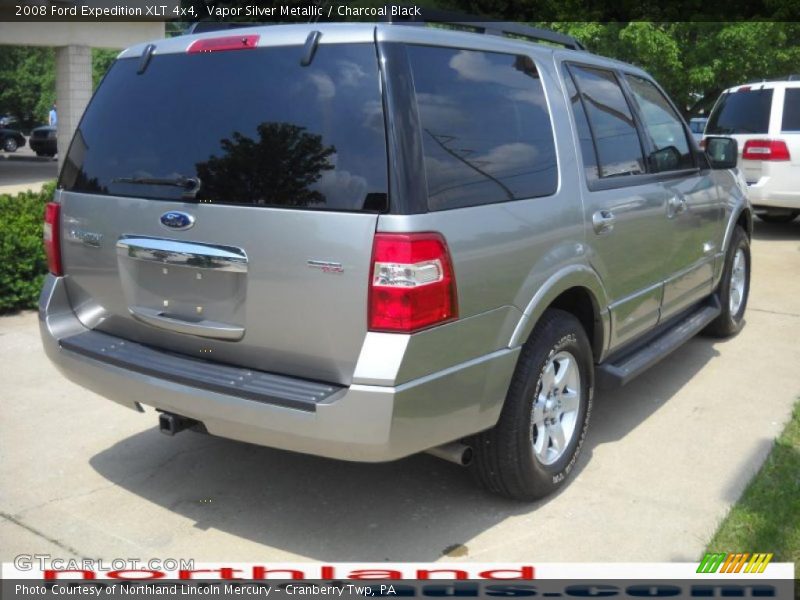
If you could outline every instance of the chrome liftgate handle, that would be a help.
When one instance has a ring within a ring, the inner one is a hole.
[[[175,332],[203,337],[232,341],[242,339],[246,330],[242,327],[209,320],[190,321],[166,314],[156,309],[137,306],[130,306],[129,311],[134,318],[146,324]]]

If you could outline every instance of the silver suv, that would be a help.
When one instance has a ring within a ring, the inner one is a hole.
[[[165,434],[191,429],[256,444],[353,461],[391,461],[425,450],[466,465],[486,488],[517,499],[536,499],[562,486],[575,464],[586,434],[595,388],[623,385],[703,329],[725,336],[740,330],[749,292],[751,210],[735,172],[736,141],[711,137],[702,153],[674,105],[642,69],[587,53],[572,39],[550,32],[496,24],[470,32],[387,23],[266,26],[172,38],[130,48],[120,55],[88,106],[69,150],[44,227],[50,269],[39,307],[45,352],[68,378],[129,408],[155,407]]]

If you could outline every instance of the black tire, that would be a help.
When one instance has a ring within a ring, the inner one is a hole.
[[[37,151],[35,152],[38,158],[39,157],[47,157],[51,155],[47,153],[42,151]]]
[[[743,326],[745,312],[749,295],[750,283],[751,257],[749,240],[745,232],[740,226],[736,226],[733,232],[725,260],[723,271],[718,289],[718,296],[722,306],[722,313],[706,327],[705,333],[716,337],[729,337],[739,332]],[[732,314],[730,305],[731,291],[731,276],[733,269],[735,257],[740,249],[743,253],[745,261],[744,270],[744,289],[742,299],[737,310]]]
[[[2,141],[2,146],[5,151],[11,153],[15,152],[18,148],[18,144],[16,139],[12,137],[7,137]]]
[[[792,212],[780,213],[762,213],[757,215],[759,219],[767,223],[774,224],[788,223],[794,220],[800,213],[800,211],[790,211]]]
[[[550,309],[543,315],[523,348],[498,422],[494,428],[476,435],[470,441],[474,451],[474,457],[470,469],[477,482],[490,491],[517,500],[529,501],[538,499],[552,493],[564,485],[577,460],[584,441],[591,411],[590,387],[593,365],[592,351],[586,334],[580,322],[571,314],[561,310]],[[534,402],[542,390],[542,378],[548,365],[563,350],[573,356],[580,375],[577,415],[573,433],[560,456],[551,464],[543,464],[534,450],[534,442],[537,435],[533,419]]]

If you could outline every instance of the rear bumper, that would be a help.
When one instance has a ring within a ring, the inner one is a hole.
[[[519,349],[504,349],[397,386],[353,385],[343,388],[316,405],[314,410],[303,410],[245,398],[154,376],[90,357],[65,348],[60,341],[87,331],[74,314],[66,294],[63,278],[48,276],[41,296],[39,311],[41,336],[46,354],[68,379],[122,405],[141,411],[143,405],[175,413],[201,421],[211,434],[256,444],[345,460],[376,462],[398,459],[488,428],[496,424],[516,361]]]
[[[800,190],[796,191],[782,191],[771,189],[767,186],[758,187],[757,185],[750,185],[748,187],[749,199],[757,211],[760,207],[769,208],[774,208],[793,209],[800,210]]]
[[[754,207],[794,209],[800,210],[800,185],[797,180],[800,175],[800,166],[788,163],[770,164],[764,163],[758,172],[754,172],[745,170],[745,175],[748,181],[748,195]]]

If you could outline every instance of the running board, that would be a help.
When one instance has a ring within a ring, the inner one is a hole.
[[[710,303],[705,303],[695,310],[679,320],[656,337],[635,349],[596,367],[595,372],[596,385],[598,389],[610,389],[624,385],[667,356],[701,331],[722,312],[716,296],[712,296]]]

